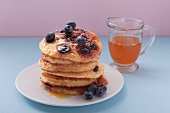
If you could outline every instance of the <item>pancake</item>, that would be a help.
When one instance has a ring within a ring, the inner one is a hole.
[[[49,91],[55,93],[63,94],[74,95],[80,95],[84,93],[86,91],[87,91],[88,86],[80,87],[67,87],[53,86],[47,83],[40,82],[40,84],[41,88],[42,88],[47,91]],[[96,84],[98,86],[104,84],[105,85],[109,84],[108,83],[107,79],[103,76],[99,77],[97,81],[93,83]]]
[[[46,83],[40,82],[40,84],[41,88],[42,88],[47,91],[49,91],[55,93],[61,94],[74,95],[80,95],[84,93],[87,89],[88,87],[87,86],[83,87],[73,87],[69,88],[71,87],[66,87],[52,86]]]
[[[52,86],[60,86],[65,87],[63,86],[70,87],[74,87],[87,86],[92,83],[96,81],[96,78],[71,78],[56,76],[48,74],[44,72],[43,72],[40,78],[40,80],[44,83],[50,84]]]
[[[44,90],[49,91],[53,93],[65,94],[74,95],[78,95],[82,94],[86,91],[87,91],[89,85],[94,84],[98,86],[104,84],[102,85],[107,85],[108,83],[107,79],[104,76],[104,65],[100,62],[97,61],[102,51],[102,45],[100,41],[100,40],[96,34],[88,30],[78,29],[80,28],[74,28],[76,27],[76,23],[74,22],[70,22],[66,24],[66,25],[63,30],[48,33],[39,43],[39,47],[42,53],[42,55],[38,63],[40,67],[43,71],[42,75],[40,77],[40,85]]]
[[[44,54],[42,54],[41,58],[52,63],[61,64],[66,64],[64,65],[70,64],[74,64],[79,62],[75,62],[68,60],[65,59],[65,60],[52,57],[48,56]]]
[[[60,64],[53,64],[47,61],[42,59],[41,57],[38,63],[41,68],[41,69],[54,72],[82,72],[86,71],[93,70],[98,63],[96,62],[83,63],[75,64],[66,65]]]
[[[64,59],[69,60],[75,62],[87,62],[96,61],[100,56],[102,49],[102,45],[98,37],[95,33],[92,32],[87,30],[82,30],[77,28],[76,27],[71,35],[72,36],[66,36],[66,34],[64,33],[56,32],[55,35],[55,39],[54,41],[50,43],[46,42],[46,40],[45,38],[41,40],[40,44],[39,42],[39,47],[43,54],[48,55],[48,56],[60,59]],[[86,44],[82,46],[80,45],[75,41],[78,36],[85,36],[87,39]],[[66,46],[70,48],[70,51],[65,53],[62,53],[57,49],[62,46],[63,47],[64,45],[68,45]],[[83,32],[80,32],[81,31]]]
[[[45,71],[45,72],[50,74],[53,75],[65,77],[76,78],[97,78],[101,76],[99,75],[103,75],[104,71],[104,65],[100,62],[98,62],[97,66],[99,67],[97,72],[94,72],[94,70],[87,71],[81,72],[54,72],[46,70],[42,70]]]

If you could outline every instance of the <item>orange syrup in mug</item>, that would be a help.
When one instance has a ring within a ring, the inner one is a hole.
[[[121,64],[130,64],[135,63],[135,62],[140,54],[140,52],[142,44],[140,40],[135,36],[114,36],[111,41],[109,39],[109,48],[110,54],[113,60],[118,63]]]

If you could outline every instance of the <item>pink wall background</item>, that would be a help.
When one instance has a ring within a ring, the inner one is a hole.
[[[106,18],[111,16],[122,17],[127,17],[136,18],[142,20],[146,24],[150,25],[156,30],[157,36],[170,36],[170,0],[0,0],[0,37],[9,36],[44,36],[50,31],[54,31],[57,29],[62,29],[67,21],[73,20],[77,23],[78,27],[90,30],[94,32],[99,36],[107,36]]]

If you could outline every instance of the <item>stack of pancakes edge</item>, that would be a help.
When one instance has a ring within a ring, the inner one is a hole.
[[[103,85],[101,84],[107,85],[108,83],[107,79],[104,76],[104,66],[101,62],[97,61],[100,56],[102,50],[102,46],[100,41],[96,34],[87,30],[84,30],[76,28],[71,35],[75,37],[71,40],[67,38],[71,37],[72,36],[67,37],[65,33],[55,32],[55,39],[54,41],[50,43],[46,42],[46,38],[42,39],[40,43],[39,44],[40,50],[42,51],[42,55],[38,62],[38,63],[40,67],[43,71],[40,78],[40,83],[41,87],[47,91],[49,91],[55,93],[73,95],[80,95],[84,93],[87,89],[90,84]],[[76,38],[80,36],[84,36],[86,37],[88,41],[84,46],[80,45],[76,42]],[[59,48],[62,47],[67,47],[68,51],[64,52],[63,51],[61,52]],[[84,48],[88,49],[84,51]],[[92,47],[93,45],[93,48],[89,48]]]

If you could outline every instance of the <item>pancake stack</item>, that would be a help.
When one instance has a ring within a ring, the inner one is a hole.
[[[94,84],[98,86],[103,84],[107,86],[108,82],[104,76],[104,66],[101,62],[97,61],[100,56],[102,50],[102,46],[100,41],[96,34],[90,31],[77,28],[76,27],[76,23],[72,22],[67,24],[63,30],[48,33],[46,37],[39,42],[39,47],[42,52],[42,55],[38,63],[43,72],[40,78],[40,84],[42,88],[48,91],[55,93],[63,94],[76,95],[80,95],[84,93],[87,89],[89,85]]]

